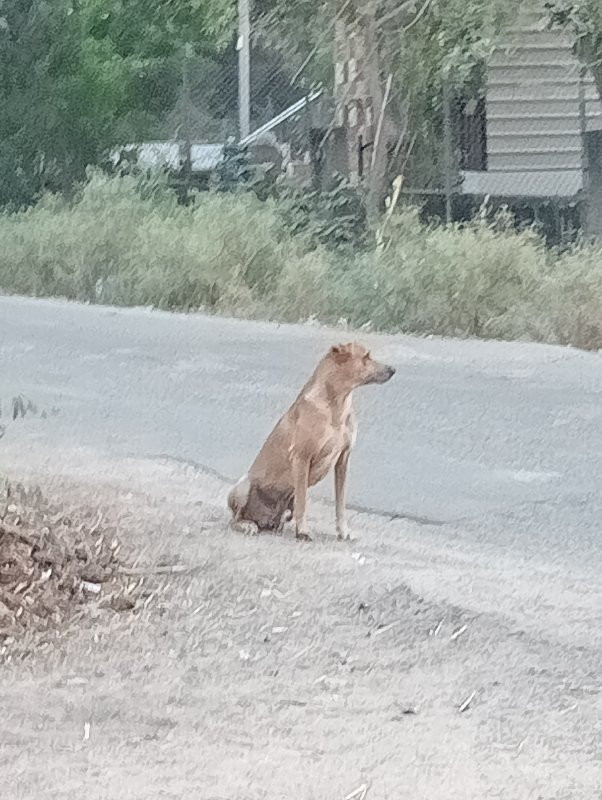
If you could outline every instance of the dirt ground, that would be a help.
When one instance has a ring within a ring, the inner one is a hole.
[[[92,601],[82,616],[56,633],[1,646],[0,687],[0,762],[4,796],[10,799],[97,800],[196,797],[205,800],[305,799],[520,800],[595,800],[602,784],[600,650],[549,635],[550,628],[519,627],[495,609],[494,573],[474,573],[475,593],[493,598],[487,610],[478,611],[470,590],[472,575],[447,552],[437,561],[412,546],[421,533],[409,523],[353,514],[350,521],[358,541],[342,545],[332,536],[332,508],[312,505],[313,544],[298,544],[291,535],[249,537],[229,531],[224,505],[226,483],[181,464],[149,462],[103,462],[83,453],[54,470],[52,460],[10,458],[4,450],[2,468],[12,479],[39,486],[49,503],[68,503],[88,518],[98,513],[123,544],[121,557],[135,575],[138,602],[132,611],[117,611]],[[442,602],[434,584],[457,578],[457,605]],[[162,574],[160,566],[177,565],[175,573]],[[545,596],[539,593],[541,612],[545,616]],[[416,586],[434,588],[421,594]]]

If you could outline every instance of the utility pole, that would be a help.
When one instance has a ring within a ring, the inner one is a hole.
[[[184,53],[182,67],[182,99],[184,107],[183,112],[183,124],[181,129],[183,136],[183,154],[181,149],[180,154],[182,169],[181,176],[182,178],[182,184],[181,189],[183,202],[188,203],[191,181],[192,166],[191,149],[192,144],[191,121],[190,65],[193,49],[189,42],[184,45]]]
[[[250,134],[250,0],[238,0],[239,30],[237,46],[239,57],[238,84],[239,106],[239,140],[244,138]]]
[[[190,179],[192,172],[192,136],[190,120],[191,116],[190,79],[190,60],[192,56],[192,47],[188,42],[184,47],[184,62],[182,70],[182,94],[184,102],[184,173],[184,189],[185,197],[188,198],[188,193],[190,190]]]

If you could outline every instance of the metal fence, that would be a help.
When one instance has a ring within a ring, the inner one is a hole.
[[[564,31],[542,26],[538,17],[528,10],[501,38],[486,66],[481,66],[464,86],[447,80],[433,81],[419,97],[404,85],[403,74],[390,43],[401,32],[397,18],[385,1],[371,17],[350,18],[346,2],[316,22],[320,33],[299,31],[292,53],[289,40],[282,40],[283,22],[248,0],[239,0],[239,34],[236,42],[222,52],[201,56],[188,47],[175,67],[179,78],[158,119],[156,139],[183,148],[191,171],[210,172],[228,140],[255,147],[257,160],[276,158],[278,171],[291,181],[316,187],[335,174],[363,188],[381,203],[394,177],[403,177],[402,196],[421,203],[431,214],[450,220],[469,218],[483,202],[511,206],[525,221],[546,220],[564,235],[576,226],[579,208],[588,200],[583,219],[593,228],[602,214],[602,192],[597,191],[597,153],[601,152],[602,106],[592,75],[574,54],[573,43]]]

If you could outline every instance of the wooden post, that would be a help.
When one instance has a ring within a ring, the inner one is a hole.
[[[389,74],[386,85],[384,97],[382,105],[380,109],[372,150],[371,167],[374,167],[378,157],[379,150],[381,139],[384,118],[392,83],[392,75]]]

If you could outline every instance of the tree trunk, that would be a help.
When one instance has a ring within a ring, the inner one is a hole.
[[[361,185],[365,192],[368,217],[373,224],[378,223],[387,188],[387,143],[391,133],[385,106],[376,18],[376,5],[374,0],[369,0],[368,4],[359,8],[349,9],[348,14],[338,19],[335,28],[335,101],[337,112],[334,123],[345,131],[347,150],[347,174],[352,184]]]
[[[366,186],[367,190],[366,197],[368,218],[372,223],[376,224],[380,216],[382,204],[386,194],[387,182],[387,156],[386,139],[384,135],[377,136],[377,127],[380,127],[381,132],[387,129],[386,121],[387,109],[383,105],[384,97],[379,49],[375,15],[375,5],[372,1],[365,6],[360,19],[365,38],[366,52],[365,68],[367,85],[370,97],[371,129],[372,146],[368,151],[369,155]],[[383,116],[380,126],[378,118]]]

